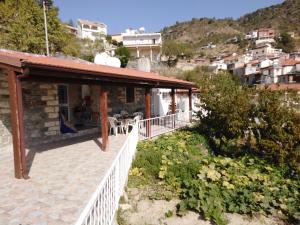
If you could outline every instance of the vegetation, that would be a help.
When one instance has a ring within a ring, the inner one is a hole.
[[[41,4],[35,0],[27,0],[21,1],[8,0],[4,1],[0,1],[0,48],[3,48],[21,51],[42,54],[46,53],[44,33],[44,27],[43,12]],[[79,54],[79,46],[72,34],[67,33],[58,17],[58,8],[54,7],[50,0],[50,5],[47,11],[48,25],[49,43],[50,52],[53,54],[57,52],[62,52],[69,55],[78,56]]]
[[[80,40],[80,47],[81,45],[80,54],[80,58],[81,58],[88,61],[93,62],[96,54],[104,51],[104,44],[102,39],[98,38],[94,41],[91,40],[86,38],[87,39]]]
[[[199,134],[199,130],[192,129],[178,132],[171,135],[161,137],[153,141],[143,142],[139,144],[137,154],[130,173],[129,182],[129,186],[154,185],[159,183],[168,191],[176,194],[181,200],[178,206],[177,214],[180,216],[184,215],[187,210],[192,210],[201,214],[207,219],[209,219],[219,225],[227,223],[224,213],[226,212],[252,215],[257,212],[278,216],[291,222],[297,224],[300,220],[299,187],[300,189],[299,175],[292,176],[286,168],[279,168],[253,156],[245,156],[233,158],[221,156],[214,156],[210,151],[204,137]],[[156,198],[160,197],[165,199],[165,195],[160,190]],[[166,216],[172,216],[169,212]]]
[[[201,19],[193,18],[191,21],[179,22],[172,26],[162,29],[163,40],[175,40],[176,42],[185,43],[191,46],[197,53],[203,50],[200,48],[211,42],[218,45],[215,50],[209,49],[207,51],[207,55],[211,52],[216,55],[220,53],[225,53],[228,51],[235,52],[240,50],[232,46],[238,47],[241,49],[246,47],[251,48],[252,43],[241,39],[235,44],[229,44],[227,41],[235,37],[243,37],[248,32],[255,29],[272,27],[276,29],[281,33],[292,31],[299,36],[300,34],[300,0],[285,0],[282,4],[274,5],[270,7],[264,8],[248,14],[236,20],[229,18],[222,19],[208,18],[199,18]],[[296,42],[296,47],[300,48],[300,41]]]
[[[164,55],[168,58],[167,62],[168,66],[172,66],[175,65],[179,57],[183,57],[190,58],[192,57],[194,53],[193,51],[188,45],[171,40],[166,40],[163,44],[162,51]]]
[[[130,53],[129,49],[123,46],[121,46],[117,48],[115,52],[117,58],[118,57],[120,59],[121,63],[121,67],[124,68],[126,67],[130,58]]]
[[[295,41],[291,36],[291,35],[285,32],[278,37],[276,39],[277,46],[276,47],[283,50],[283,52],[290,53],[295,51],[295,45],[296,47]]]
[[[299,108],[295,111],[295,106],[298,108],[299,98],[295,92],[291,91],[287,92],[263,90],[255,90],[251,88],[243,86],[230,75],[225,73],[214,76],[205,76],[198,77],[199,83],[202,90],[200,96],[203,103],[202,106],[204,112],[208,112],[206,116],[200,115],[200,125],[203,134],[207,136],[214,149],[216,154],[225,154],[232,156],[251,154],[255,155],[267,160],[271,163],[287,166],[296,171],[300,171],[300,125]]]

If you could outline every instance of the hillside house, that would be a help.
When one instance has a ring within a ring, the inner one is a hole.
[[[276,33],[275,29],[271,28],[262,28],[258,30],[258,38],[259,40],[268,39],[274,39],[276,35]]]
[[[88,20],[78,19],[77,22],[77,28],[78,30],[77,37],[81,39],[85,39],[86,38],[91,40],[94,41],[97,39],[105,40],[105,38],[107,35],[107,25],[101,22],[93,22]]]
[[[172,112],[175,112],[175,89],[190,89],[186,94],[190,94],[189,100],[191,100],[191,90],[195,85],[192,83],[162,76],[152,73],[86,63],[69,60],[5,50],[0,50],[0,57],[0,142],[0,147],[13,143],[15,156],[15,175],[18,179],[26,177],[26,149],[30,146],[50,143],[93,133],[102,134],[102,147],[105,151],[108,141],[108,135],[107,118],[124,110],[131,114],[135,112],[142,112],[145,118],[151,118],[151,89],[155,87],[171,89]],[[72,132],[65,133],[62,129],[62,121],[72,127]]]
[[[112,36],[112,39],[117,41],[119,42],[123,42],[123,46],[124,46],[129,49],[130,53],[131,53],[131,57],[136,59],[144,57],[149,58],[151,62],[154,61],[160,61],[162,46],[162,40],[161,33],[146,33],[144,28],[140,28],[139,30],[127,29],[125,33],[121,33],[121,35],[117,34]]]
[[[265,44],[265,45],[258,47],[252,50],[251,51],[254,60],[255,59],[260,59],[268,57],[275,57],[280,55],[281,52],[282,54],[282,50],[273,48],[271,45],[272,44]]]

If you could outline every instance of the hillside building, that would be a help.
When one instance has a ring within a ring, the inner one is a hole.
[[[80,19],[78,19],[77,24],[78,34],[77,32],[77,37],[83,39],[87,38],[88,39],[95,41],[96,39],[100,39],[105,40],[105,39],[107,35],[107,25],[103,23],[99,22],[94,22],[86,20]]]
[[[145,28],[140,28],[139,30],[127,29],[125,33],[118,34],[112,35],[112,40],[114,40],[118,42],[122,42],[124,46],[128,48],[131,54],[131,57],[136,59],[144,57],[149,58],[151,62],[154,61],[160,61],[162,46],[162,40],[161,33],[147,33],[145,32]]]

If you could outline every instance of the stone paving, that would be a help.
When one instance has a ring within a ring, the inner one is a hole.
[[[119,135],[117,136],[110,136],[108,151],[104,152],[100,150],[99,145],[101,140],[89,138],[76,138],[76,142],[69,140],[55,144],[45,145],[38,148],[28,150],[28,156],[32,161],[28,166],[30,167],[29,180],[19,180],[14,178],[13,153],[11,147],[6,149],[0,148],[0,225],[67,225],[74,224],[77,219],[92,195],[126,139],[126,135]]]

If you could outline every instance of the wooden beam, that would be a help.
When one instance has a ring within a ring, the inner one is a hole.
[[[175,95],[175,90],[176,89],[172,88],[171,93],[171,108],[172,114],[175,114],[176,110]]]
[[[189,89],[188,95],[189,97],[189,111],[192,111],[192,89]]]
[[[145,119],[150,119],[151,117],[151,88],[145,88]],[[146,122],[146,136],[149,137],[151,136],[151,124],[150,120]]]
[[[27,172],[26,163],[25,146],[24,133],[23,107],[22,94],[22,90],[21,81],[17,78],[17,74],[12,70],[8,70],[8,80],[10,100],[11,117],[12,135],[13,141],[14,163],[15,173],[15,177],[19,179],[29,179]]]
[[[107,88],[104,86],[102,86],[100,92],[99,100],[100,102],[100,106],[101,122],[102,146],[102,150],[105,151],[107,150],[108,140],[108,101],[107,94],[108,96]]]

